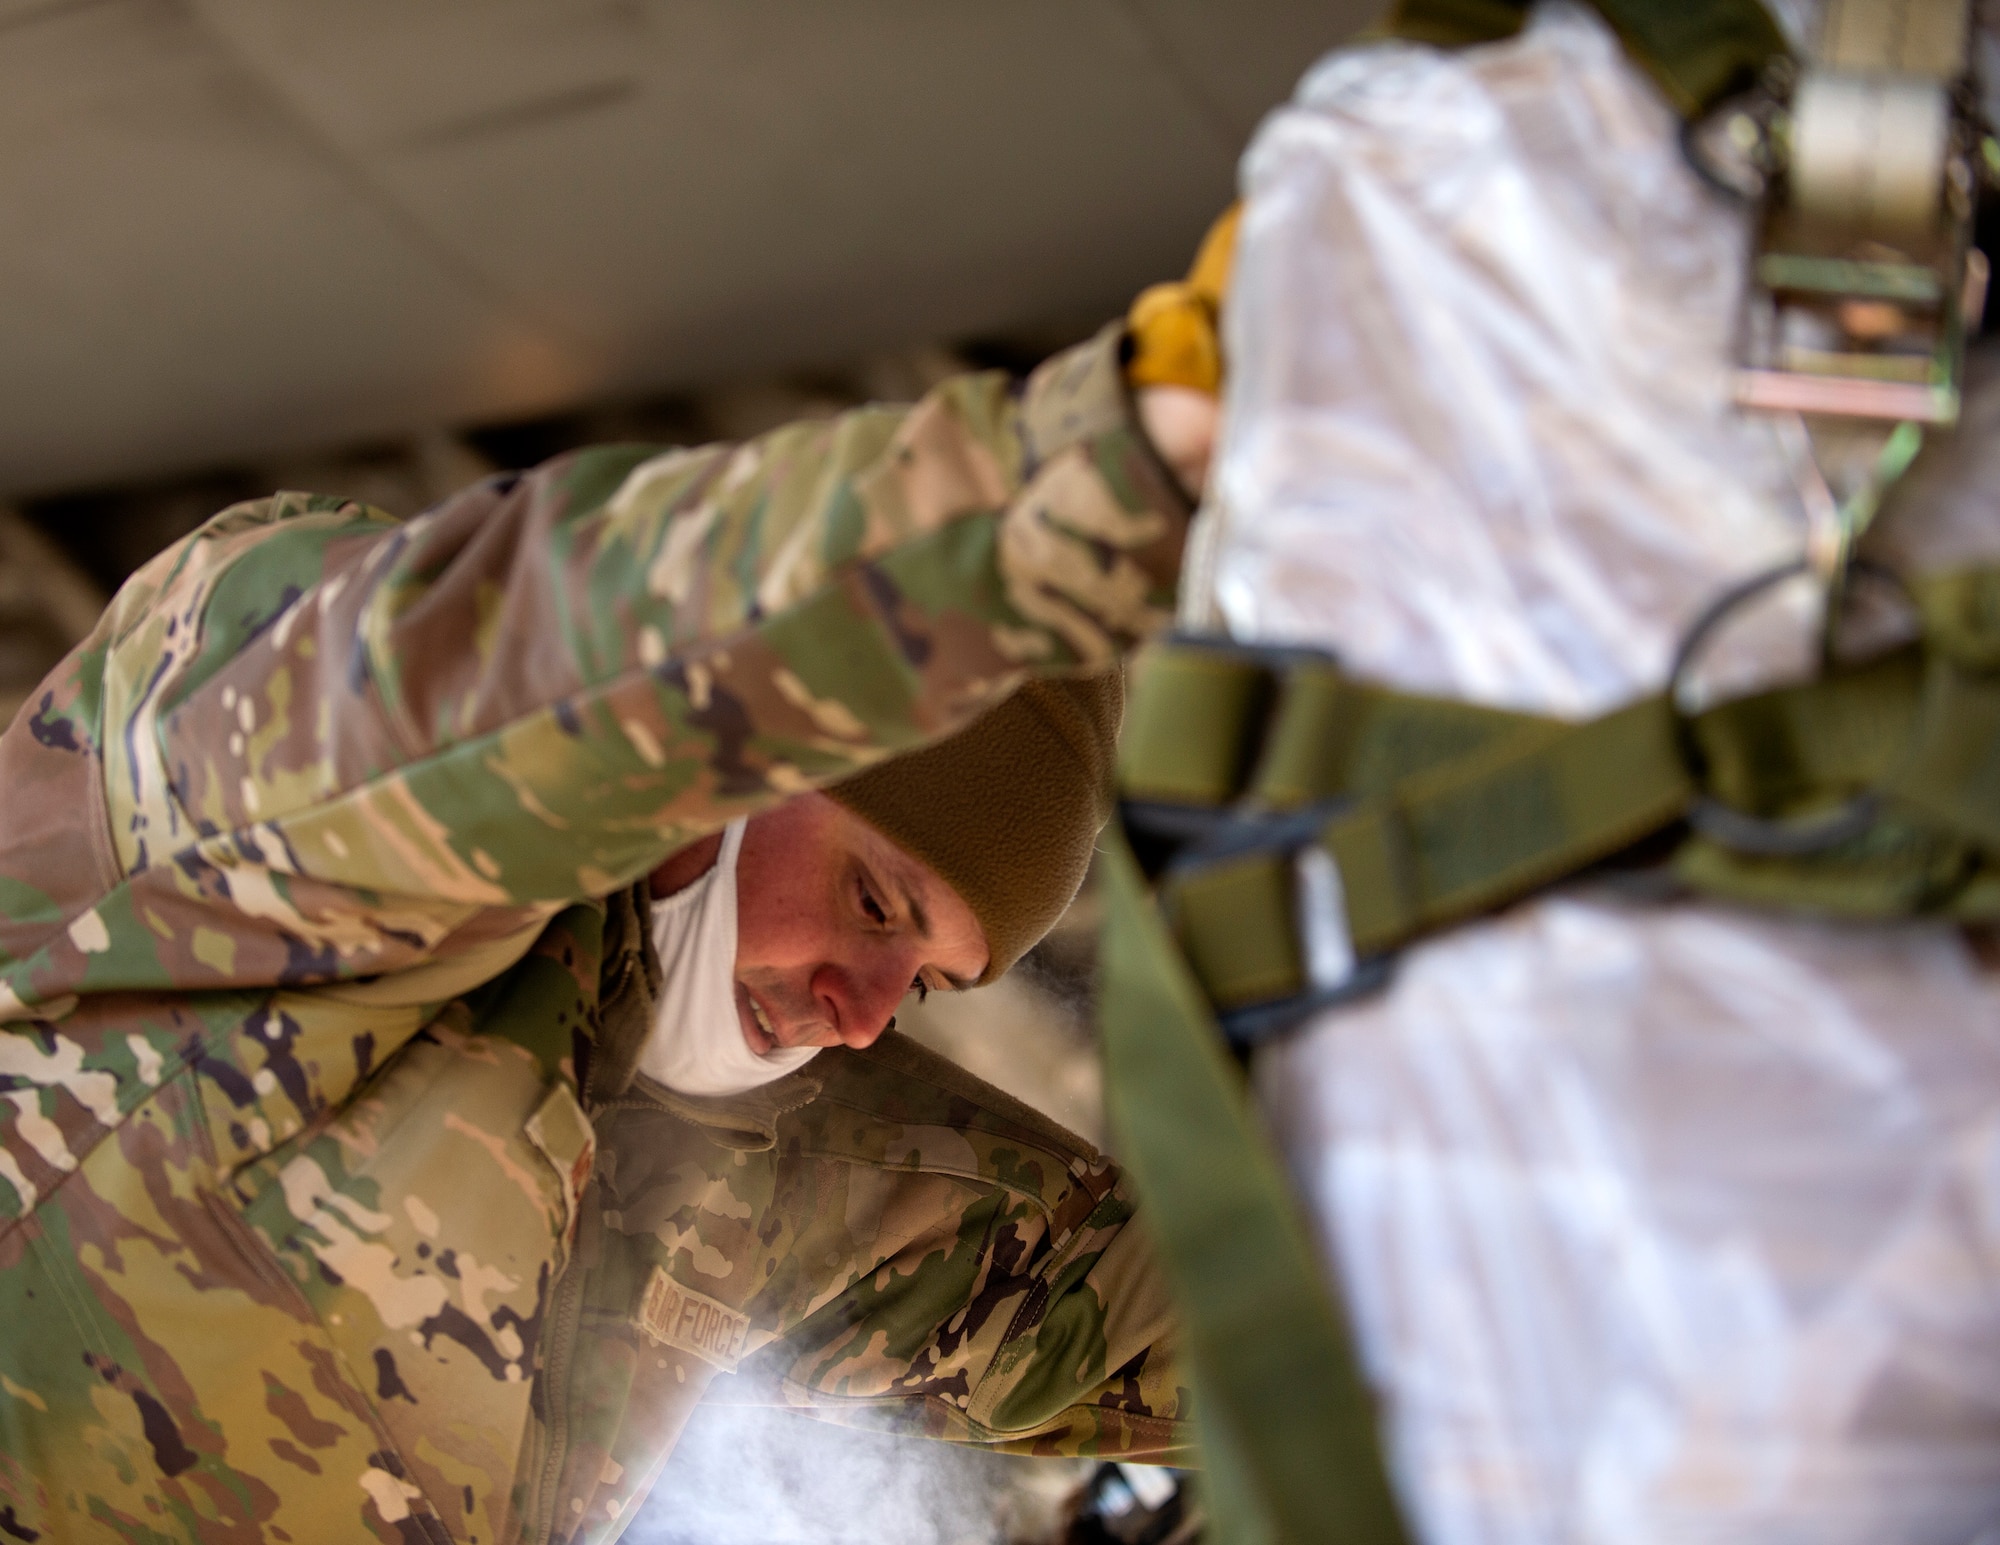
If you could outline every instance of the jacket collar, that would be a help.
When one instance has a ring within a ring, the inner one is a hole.
[[[825,1083],[808,1066],[758,1088],[734,1095],[707,1097],[686,1095],[673,1090],[642,1073],[636,1073],[622,1097],[606,1103],[608,1108],[640,1106],[658,1109],[704,1129],[721,1145],[747,1152],[767,1151],[775,1146],[779,1118],[818,1099]]]

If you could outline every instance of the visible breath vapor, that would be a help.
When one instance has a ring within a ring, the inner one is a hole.
[[[1095,1461],[1019,1458],[952,1444],[840,1428],[779,1409],[704,1405],[699,1408],[650,1497],[624,1537],[626,1545],[1024,1545],[1055,1539],[1062,1501],[1091,1474]]]

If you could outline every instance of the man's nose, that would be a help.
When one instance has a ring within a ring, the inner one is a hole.
[[[916,971],[916,964],[897,961],[872,962],[862,969],[830,965],[822,967],[815,980],[813,988],[827,1008],[841,1044],[858,1051],[872,1045],[887,1028]]]

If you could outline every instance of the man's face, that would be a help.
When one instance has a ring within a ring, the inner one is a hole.
[[[809,792],[750,819],[737,861],[738,939],[735,970],[737,1007],[746,1043],[760,1055],[779,1047],[867,1047],[880,1036],[904,996],[912,990],[944,990],[971,985],[985,970],[990,954],[982,927],[966,902],[932,870],[843,806],[821,794]],[[711,839],[675,855],[654,876],[653,892],[664,895],[694,880],[712,864],[720,839]]]

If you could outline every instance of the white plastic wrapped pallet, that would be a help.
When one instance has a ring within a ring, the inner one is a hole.
[[[1343,1287],[1365,1361],[1383,1396],[1399,1483],[1427,1545],[1723,1541],[1965,1544],[2000,1519],[2000,985],[1957,930],[1938,925],[1840,926],[1691,902],[1645,905],[1581,884],[1409,950],[1388,992],[1324,1016],[1258,1061],[1258,1088]],[[1264,125],[1244,163],[1247,207],[1233,287],[1213,597],[1236,637],[1321,643],[1364,678],[1487,704],[1581,717],[1661,687],[1677,639],[1718,590],[1801,549],[1805,517],[1773,428],[1729,406],[1728,345],[1746,249],[1746,216],[1687,172],[1670,111],[1592,15],[1550,5],[1517,41],[1457,54],[1382,44],[1329,57]],[[1921,465],[1895,518],[1907,545],[1930,508],[1952,516],[1958,549],[2000,553],[1999,396],[1983,395],[1951,448]],[[1804,607],[1768,610],[1736,668],[1795,663],[1810,622]]]

